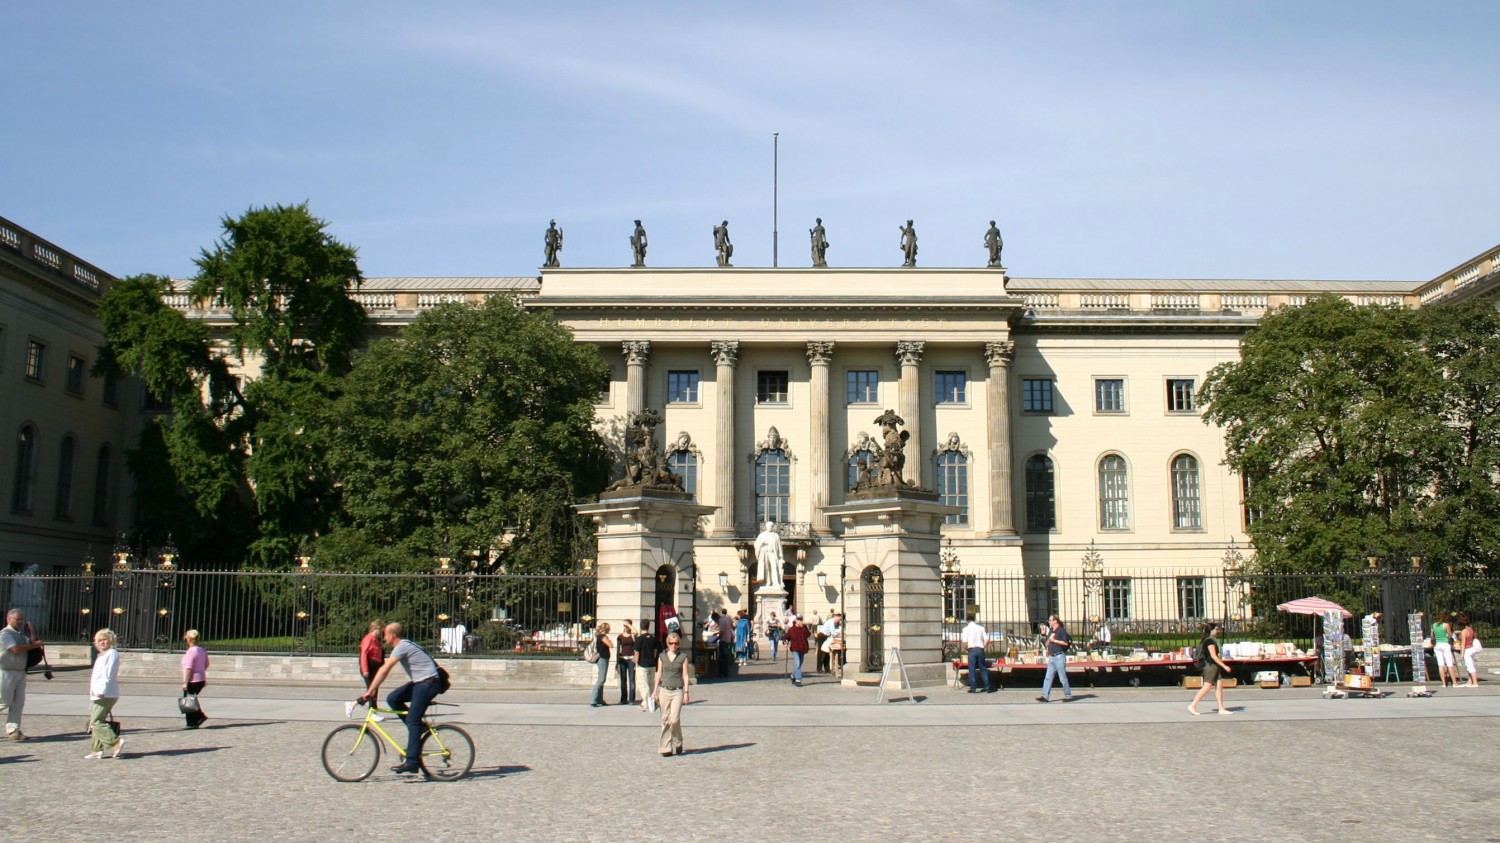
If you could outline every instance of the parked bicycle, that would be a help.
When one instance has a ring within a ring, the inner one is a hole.
[[[382,751],[381,738],[403,761],[406,755],[403,743],[392,737],[380,724],[383,720],[377,715],[395,715],[398,719],[401,713],[390,709],[382,709],[370,703],[362,723],[340,725],[329,734],[323,744],[321,758],[325,770],[336,780],[346,782],[362,781],[370,776],[379,764]],[[442,781],[455,781],[467,775],[472,768],[475,752],[474,743],[468,733],[457,725],[433,722],[430,716],[422,721],[426,728],[418,761],[426,777]],[[455,704],[433,702],[432,706],[456,707]]]

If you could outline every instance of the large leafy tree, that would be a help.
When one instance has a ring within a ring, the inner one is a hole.
[[[329,460],[342,495],[341,527],[319,542],[320,566],[359,568],[396,563],[414,570],[431,570],[433,556],[454,556],[497,548],[507,527],[519,528],[520,536],[504,557],[512,571],[555,571],[570,561],[583,532],[570,504],[601,489],[612,462],[594,426],[594,400],[607,368],[595,348],[579,344],[549,315],[526,311],[508,297],[494,296],[481,305],[451,304],[428,310],[398,336],[376,341],[356,363],[331,416]]]
[[[1493,310],[1435,308],[1419,310],[1354,305],[1339,297],[1327,296],[1267,316],[1243,341],[1240,360],[1213,368],[1199,396],[1207,405],[1206,420],[1224,427],[1227,465],[1250,482],[1246,505],[1258,516],[1248,528],[1262,565],[1269,570],[1329,571],[1362,565],[1365,554],[1419,553],[1450,564],[1469,564],[1494,550],[1495,544],[1497,425],[1491,418],[1500,395],[1493,358],[1500,332]]]
[[[187,557],[231,559],[243,548],[253,565],[285,567],[306,537],[325,529],[338,497],[324,467],[328,411],[340,377],[348,371],[353,353],[363,340],[364,309],[349,295],[362,280],[354,249],[334,239],[304,205],[256,208],[222,222],[224,236],[197,259],[198,272],[188,290],[192,299],[229,311],[228,351],[247,368],[248,384],[234,377],[223,349],[212,342],[207,328],[162,303],[169,282],[153,275],[127,279],[108,290],[100,306],[106,339],[99,361],[103,375],[138,375],[156,395],[172,396],[171,412],[148,425],[130,459],[133,470],[142,479],[140,503],[150,532],[175,531],[180,541],[198,542],[204,549]]]

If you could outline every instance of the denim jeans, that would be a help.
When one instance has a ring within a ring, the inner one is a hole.
[[[728,678],[731,674],[731,665],[734,661],[733,646],[731,642],[724,640],[722,637],[718,646],[718,675],[723,678]]]
[[[592,691],[591,704],[604,705],[603,691],[609,668],[609,661],[602,657],[596,664],[596,679]]]
[[[792,657],[793,666],[792,675],[792,679],[797,682],[801,682],[803,678],[802,666],[805,655],[806,654],[792,650]]]
[[[617,671],[619,676],[620,692],[620,704],[637,703],[636,690],[636,682],[635,663],[633,659],[623,659],[617,661]]]
[[[979,690],[982,676],[982,688],[987,691],[990,687],[990,679],[985,652],[985,648],[970,647],[968,651],[969,669],[969,681],[971,690]]]
[[[388,706],[392,709],[405,712],[401,719],[407,724],[408,734],[404,764],[410,767],[420,766],[421,746],[425,731],[422,720],[428,707],[439,693],[439,684],[436,678],[415,683],[409,682],[392,692],[387,699]]]
[[[1045,698],[1050,697],[1050,690],[1055,676],[1060,678],[1064,699],[1071,699],[1072,695],[1069,681],[1066,672],[1066,653],[1060,653],[1048,657],[1048,665],[1041,692],[1041,696]]]
[[[771,648],[771,659],[773,662],[777,658],[780,636],[770,636]]]

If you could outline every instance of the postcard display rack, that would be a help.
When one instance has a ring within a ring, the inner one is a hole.
[[[1343,631],[1342,616],[1338,610],[1325,611],[1322,617],[1323,647],[1323,658],[1322,671],[1325,682],[1332,686],[1338,683],[1344,672],[1345,658],[1345,649],[1347,638]]]
[[[1413,687],[1408,693],[1408,697],[1430,697],[1431,693],[1426,686],[1428,677],[1426,665],[1426,657],[1424,637],[1424,615],[1418,611],[1408,615],[1409,636],[1411,643],[1412,679]]]
[[[1381,658],[1379,624],[1375,615],[1369,614],[1362,619],[1361,630],[1366,663],[1365,669],[1367,674],[1377,678],[1381,676]]]

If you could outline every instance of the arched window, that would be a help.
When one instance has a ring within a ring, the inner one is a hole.
[[[762,449],[755,460],[755,517],[758,524],[769,520],[785,524],[790,518],[790,472],[791,462],[783,448]]]
[[[1028,458],[1024,466],[1026,510],[1026,528],[1028,532],[1048,532],[1056,528],[1055,489],[1055,475],[1053,461],[1044,454],[1037,454]]]
[[[1172,485],[1173,523],[1174,529],[1185,530],[1196,530],[1202,527],[1199,472],[1197,460],[1192,455],[1182,454],[1174,458],[1171,464]]]
[[[1099,464],[1099,484],[1100,528],[1107,530],[1119,530],[1130,529],[1129,511],[1128,472],[1124,458],[1115,453],[1104,457]]]
[[[109,508],[111,473],[111,448],[106,444],[99,449],[96,460],[95,482],[93,496],[93,523],[102,526],[109,526],[110,522],[109,513]]]
[[[76,440],[72,435],[64,437],[59,454],[55,507],[55,517],[59,519],[71,519],[73,507],[73,492],[76,449]]]
[[[689,449],[679,449],[671,452],[668,456],[668,465],[670,470],[681,479],[684,491],[691,495],[697,500],[698,455]]]
[[[936,458],[936,485],[940,503],[961,508],[961,512],[947,515],[946,524],[964,525],[968,523],[968,457],[958,450],[946,450],[939,453]]]
[[[34,426],[26,425],[20,429],[17,443],[16,462],[12,498],[12,510],[17,513],[28,514],[33,511],[34,502],[35,473],[37,454],[37,434]]]

